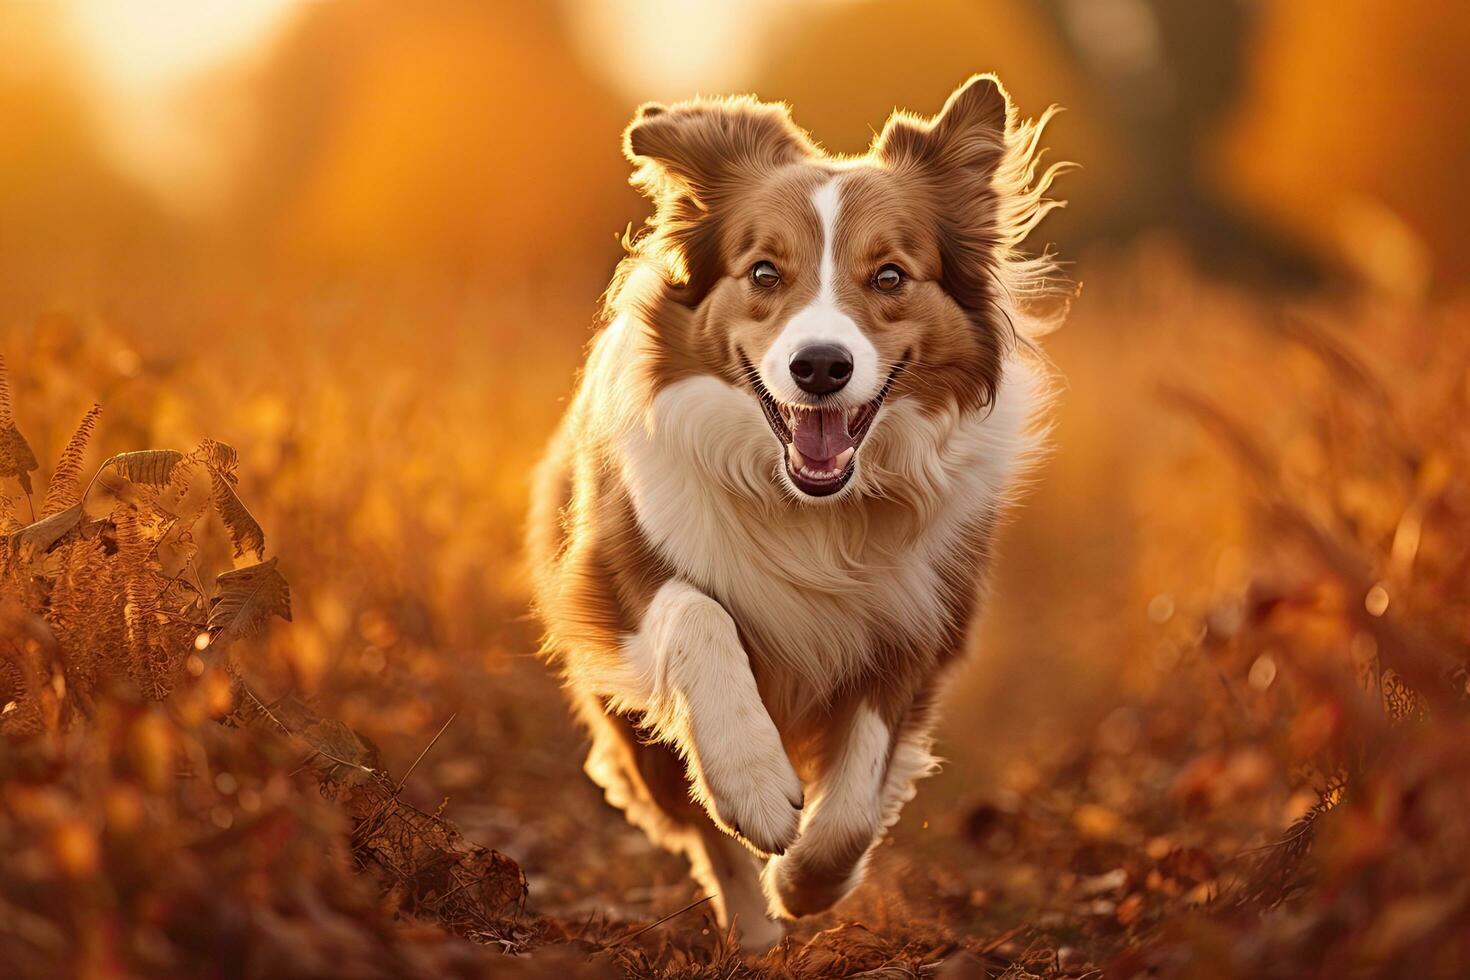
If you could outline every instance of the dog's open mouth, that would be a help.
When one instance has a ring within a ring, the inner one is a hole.
[[[743,365],[770,426],[782,445],[787,473],[795,487],[807,496],[824,497],[836,493],[846,485],[854,473],[857,453],[881,406],[907,361],[907,354],[892,369],[876,397],[862,406],[788,405],[778,402],[761,381],[757,372],[742,353]]]

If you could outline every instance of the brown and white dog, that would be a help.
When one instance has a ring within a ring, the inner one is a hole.
[[[632,240],[606,298],[607,324],[593,341],[575,398],[537,474],[529,540],[537,609],[546,629],[546,647],[592,737],[586,769],[611,802],[659,843],[686,854],[724,925],[734,919],[747,948],[765,948],[782,935],[779,919],[826,910],[859,881],[869,852],[937,762],[930,752],[940,678],[966,647],[998,522],[1038,441],[1047,377],[1031,342],[1054,318],[1039,313],[1062,289],[1049,256],[1025,257],[1020,244],[1055,203],[1044,196],[1057,167],[1040,171],[1038,143],[1047,118],[1022,123],[994,77],[972,77],[932,120],[896,112],[863,157],[832,158],[793,124],[784,106],[737,98],[643,106],[624,135],[635,183],[656,205],[644,234]]]

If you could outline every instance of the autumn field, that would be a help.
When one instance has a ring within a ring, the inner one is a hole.
[[[796,40],[766,40],[769,59],[612,81],[587,51],[611,29],[598,15],[437,3],[417,14],[375,3],[294,10],[268,36],[175,91],[191,136],[234,168],[171,151],[149,165],[107,135],[123,87],[79,39],[110,33],[22,4],[2,14],[0,187],[0,976],[1093,977],[1453,977],[1470,968],[1470,309],[1458,284],[1468,258],[1450,176],[1465,153],[1454,118],[1384,113],[1395,132],[1340,167],[1343,129],[1297,125],[1326,74],[1380,71],[1369,109],[1443,97],[1405,64],[1425,50],[1445,60],[1464,24],[1436,24],[1428,7],[1384,26],[1368,8],[1343,16],[1311,52],[1291,42],[1321,25],[1297,10],[1251,25],[1229,97],[1181,69],[1176,89],[1214,121],[1207,137],[1167,113],[1145,125],[1094,94],[1099,80],[1021,4],[933,4],[884,30],[910,32],[926,56],[883,61],[873,4],[816,4],[801,30],[842,38],[853,63],[832,55],[832,87]],[[652,847],[580,772],[586,744],[541,660],[520,544],[532,467],[570,392],[624,228],[647,213],[627,184],[616,137],[638,100],[735,87],[789,100],[821,139],[862,141],[896,100],[923,110],[971,69],[1008,68],[1027,112],[1066,101],[1058,152],[1087,161],[1054,234],[1079,287],[1067,325],[1044,344],[1061,384],[1050,451],[1002,538],[993,598],[939,734],[945,769],[922,785],[855,894],[754,957],[716,926],[682,861]],[[1203,156],[1199,176],[1173,185],[1138,162],[1189,147]],[[1381,40],[1373,65],[1354,55],[1371,35]],[[984,49],[978,23],[1009,39]]]

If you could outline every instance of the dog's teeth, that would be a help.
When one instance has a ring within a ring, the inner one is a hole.
[[[786,446],[790,469],[808,479],[825,481],[837,479],[845,471],[855,452],[855,448],[851,448],[838,455],[833,461],[835,468],[822,470],[814,469],[809,462],[799,451],[793,443]]]

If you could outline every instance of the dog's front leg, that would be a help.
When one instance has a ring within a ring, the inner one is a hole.
[[[717,824],[766,855],[783,853],[795,837],[803,803],[803,786],[790,764],[779,733],[763,703],[733,620],[719,603],[687,584],[673,579],[661,587],[648,607],[638,631],[624,646],[628,674],[613,697],[615,707],[639,709],[653,736],[674,746],[685,759],[693,793]]]
[[[773,916],[800,917],[825,910],[845,896],[860,881],[867,855],[883,831],[883,791],[892,738],[888,726],[871,706],[859,703],[846,724],[829,733],[831,750],[822,773],[811,788],[811,798],[796,842],[786,854],[769,862],[762,877]]]

